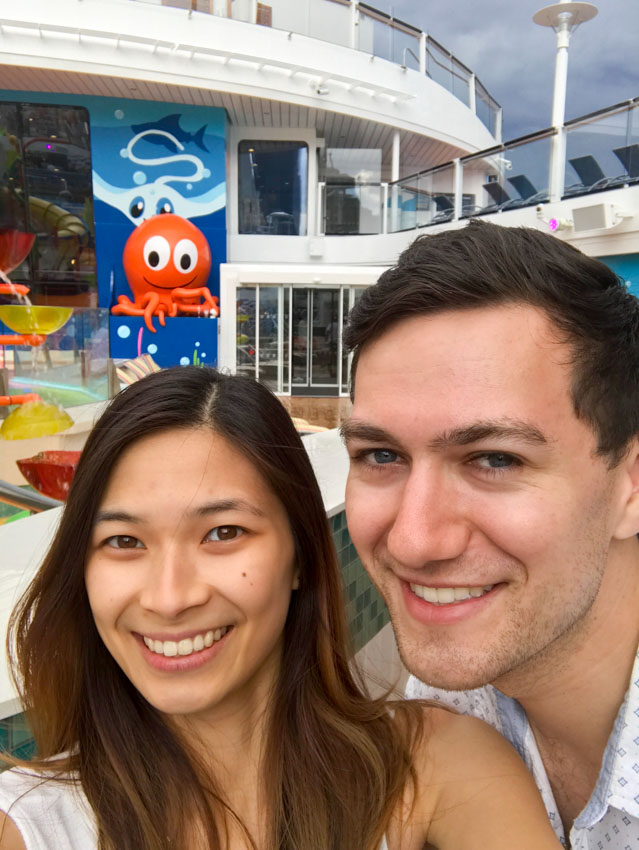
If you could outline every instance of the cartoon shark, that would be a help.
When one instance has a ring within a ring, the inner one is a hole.
[[[181,142],[187,144],[191,142],[198,146],[202,151],[209,152],[203,142],[204,133],[207,125],[205,124],[192,135],[180,127],[181,114],[173,114],[163,118],[159,121],[135,125],[130,125],[133,132],[137,134],[150,130],[159,130],[164,131],[174,137]],[[150,143],[163,146],[170,150],[172,149],[166,140],[166,136],[153,139],[149,138]]]
[[[97,198],[123,212],[133,224],[138,225],[152,216],[162,213],[173,213],[187,219],[210,214],[224,207],[226,199],[224,180],[202,195],[186,198],[168,183],[184,183],[193,184],[201,181],[210,175],[199,157],[184,153],[184,145],[168,131],[154,128],[139,131],[121,152],[122,156],[137,164],[149,166],[168,165],[183,162],[191,164],[195,170],[189,175],[162,174],[153,181],[130,187],[117,187],[107,182],[94,169],[93,174],[94,193]],[[137,142],[143,138],[150,138],[155,136],[165,139],[181,153],[172,152],[170,156],[162,156],[151,159],[138,157],[133,150]]]

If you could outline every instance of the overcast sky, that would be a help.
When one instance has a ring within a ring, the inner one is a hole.
[[[405,21],[419,26],[431,35],[473,71],[504,109],[503,139],[507,140],[550,126],[556,47],[556,37],[553,30],[533,24],[532,15],[547,3],[537,0],[369,0],[371,5],[388,12]],[[597,17],[577,29],[570,40],[566,119],[574,118],[639,95],[639,0],[599,0]]]

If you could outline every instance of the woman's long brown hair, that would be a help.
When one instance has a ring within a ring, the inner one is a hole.
[[[212,850],[225,846],[226,823],[234,816],[225,803],[223,793],[198,756],[175,733],[169,721],[139,694],[107,651],[95,628],[85,589],[84,570],[93,522],[111,472],[125,448],[143,437],[168,429],[206,427],[223,436],[250,459],[285,507],[293,535],[301,585],[293,596],[285,627],[283,662],[270,709],[262,771],[267,796],[268,836],[265,850],[372,850],[378,846],[392,812],[407,784],[414,781],[409,742],[419,731],[418,712],[398,702],[395,707],[408,722],[393,722],[387,701],[370,699],[349,664],[351,656],[342,595],[341,576],[321,496],[306,452],[282,404],[266,389],[252,380],[195,367],[182,367],[153,374],[120,393],[110,404],[87,439],[56,537],[39,571],[11,617],[8,640],[15,678],[36,740],[38,758],[28,766],[51,771],[51,756],[69,754],[55,766],[61,773],[76,772],[97,819],[100,850],[190,850],[183,837],[197,829]]]

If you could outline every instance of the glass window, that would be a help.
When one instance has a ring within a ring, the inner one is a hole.
[[[278,367],[279,363],[278,348],[278,339],[280,318],[278,293],[280,288],[273,286],[259,286],[259,369],[258,380],[275,392],[279,391],[278,380]]]
[[[239,198],[239,233],[278,235],[307,235],[307,226],[308,147],[305,143],[293,141],[241,141],[238,148]]]
[[[236,317],[237,373],[246,374],[257,378],[256,367],[256,287],[242,287],[237,289],[236,300]]]
[[[25,261],[11,273],[14,280],[28,283],[34,303],[56,303],[56,298],[74,296],[77,304],[97,306],[97,300],[89,124],[87,111],[79,107],[5,103],[0,105],[0,140],[1,180],[0,229],[36,233],[34,246]]]

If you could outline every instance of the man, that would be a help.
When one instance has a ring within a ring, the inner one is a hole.
[[[435,697],[490,721],[514,743],[535,775],[558,836],[574,849],[634,850],[639,847],[639,540],[639,303],[608,268],[548,234],[472,221],[466,228],[418,238],[362,297],[352,312],[345,339],[353,351],[353,412],[343,431],[351,462],[347,491],[347,517],[352,540],[388,606],[404,664],[424,684],[409,682],[409,695]]]

